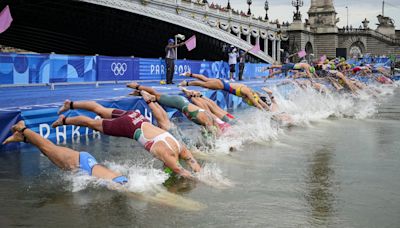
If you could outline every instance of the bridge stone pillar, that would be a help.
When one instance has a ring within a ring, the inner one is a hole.
[[[246,41],[250,44],[251,43],[251,39],[249,38],[251,38],[251,34],[249,33],[246,38]]]
[[[258,35],[256,39],[256,44],[260,44],[260,37]]]
[[[277,61],[280,62],[281,58],[281,50],[280,52],[281,46],[281,41],[280,38],[277,42]]]
[[[269,49],[268,45],[268,41],[269,41],[268,37],[264,39],[264,53],[268,55],[268,47]]]
[[[274,40],[276,39],[272,40],[272,57],[274,60],[275,62],[276,60],[276,40]]]

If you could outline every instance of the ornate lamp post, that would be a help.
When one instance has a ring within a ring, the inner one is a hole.
[[[247,15],[251,15],[250,5],[252,4],[252,0],[247,0],[247,3],[249,6],[248,10]]]
[[[228,0],[227,6],[226,9],[230,10],[231,9],[230,0]]]
[[[265,19],[265,20],[269,20],[268,15],[269,5],[268,0],[266,0],[265,3],[264,8],[266,12]]]
[[[299,10],[299,8],[303,6],[304,4],[303,0],[292,0],[292,7],[293,5],[296,9],[296,13],[295,11],[293,19],[295,21],[300,20],[301,22],[301,14]]]

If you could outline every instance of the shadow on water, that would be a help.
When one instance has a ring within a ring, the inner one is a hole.
[[[334,185],[334,179],[335,171],[332,166],[332,150],[328,147],[324,147],[324,148],[317,150],[312,156],[308,169],[308,174],[306,178],[306,193],[305,197],[310,209],[310,214],[309,223],[313,225],[327,225],[331,223],[331,218],[335,216],[335,197],[333,189]]]

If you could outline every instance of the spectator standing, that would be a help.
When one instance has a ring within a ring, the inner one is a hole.
[[[175,43],[174,39],[170,38],[166,47],[165,48],[166,55],[165,59],[166,63],[166,84],[174,84],[173,82],[173,78],[175,67],[175,60],[177,59],[176,48],[184,45],[184,43],[176,44]]]
[[[236,48],[233,46],[231,46],[231,50],[229,54],[228,52],[229,61],[228,61],[230,68],[230,80],[233,81],[234,81],[235,68],[237,63],[237,59],[239,56],[239,55]]]
[[[240,50],[239,55],[239,81],[241,81],[244,79],[242,78],[243,76],[245,65],[246,59],[248,51]]]

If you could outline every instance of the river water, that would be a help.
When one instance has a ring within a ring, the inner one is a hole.
[[[200,182],[176,180],[163,185],[167,177],[156,168],[161,166],[135,143],[128,140],[103,136],[99,139],[83,139],[66,145],[80,151],[90,151],[101,162],[128,175],[130,180],[129,190],[141,193],[162,189],[203,204],[207,207],[199,211],[189,211],[132,198],[124,194],[106,189],[83,177],[63,172],[56,168],[34,148],[28,146],[15,151],[0,153],[0,227],[18,226],[39,227],[211,227],[400,227],[400,90],[396,89],[377,99],[363,98],[321,98],[315,95],[303,92],[284,101],[285,94],[276,94],[281,100],[281,107],[286,113],[294,114],[295,126],[280,127],[265,114],[249,109],[236,113],[241,120],[229,135],[217,141],[214,148],[207,152],[207,157],[200,160],[204,169]],[[191,134],[190,125],[183,131]],[[228,152],[232,144],[235,150]]]

